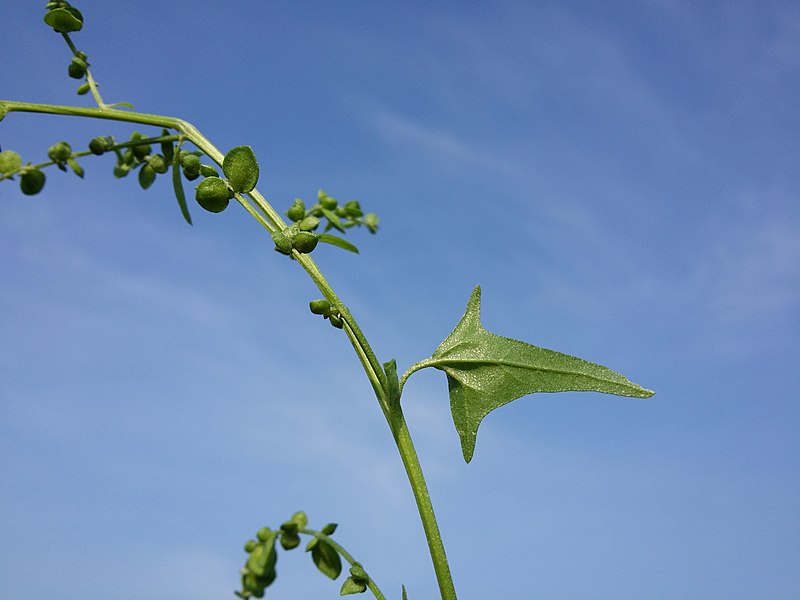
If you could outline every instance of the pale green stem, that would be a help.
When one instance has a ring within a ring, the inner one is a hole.
[[[310,256],[293,251],[293,256],[309,275],[327,300],[339,311],[344,322],[344,329],[372,385],[380,406],[389,425],[413,492],[428,544],[441,595],[442,600],[456,600],[456,594],[443,543],[419,460],[399,403],[390,407],[387,380],[382,366],[360,328],[344,303],[340,300]],[[0,100],[0,120],[8,112],[16,111],[74,116],[129,122],[177,130],[221,167],[225,156],[190,123],[177,118],[106,108],[84,108]],[[237,194],[237,200],[269,231],[285,229],[286,225],[282,218],[258,191],[254,190],[247,194],[271,223],[266,223],[243,196]]]

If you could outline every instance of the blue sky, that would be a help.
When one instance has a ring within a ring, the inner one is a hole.
[[[133,3],[82,2],[87,27],[73,38],[88,55],[107,101],[129,100],[141,111],[185,117],[222,149],[251,144],[261,162],[260,188],[281,211],[297,196],[311,201],[320,186],[339,199],[356,198],[383,219],[379,236],[358,232],[359,257],[325,246],[314,255],[384,361],[395,357],[401,369],[429,355],[458,321],[474,284],[483,285],[483,323],[490,331],[599,362],[658,392],[648,401],[591,394],[533,395],[494,412],[482,424],[472,464],[463,463],[442,373],[425,370],[408,381],[403,402],[429,482],[460,598],[637,599],[798,598],[800,584],[800,409],[797,402],[800,319],[800,8],[793,2],[655,0],[611,3],[291,2],[159,3],[146,0]],[[53,171],[41,196],[24,197],[6,181],[0,190],[0,598],[203,600],[231,597],[244,556],[240,546],[261,525],[275,526],[302,508],[316,525],[340,522],[338,537],[391,597],[434,598],[437,590],[408,486],[378,407],[343,335],[309,315],[306,303],[318,295],[302,271],[275,253],[257,224],[235,206],[218,216],[194,208],[195,227],[184,225],[166,180],[143,193],[134,180],[113,180],[108,159],[85,160],[86,180]],[[1,9],[0,98],[89,105],[66,76],[67,47],[41,23],[41,4],[25,2]],[[96,135],[128,136],[126,125],[13,113],[0,123],[0,145],[38,163],[51,143],[64,139],[78,149]],[[271,598],[335,597],[338,592],[299,552],[281,555]]]

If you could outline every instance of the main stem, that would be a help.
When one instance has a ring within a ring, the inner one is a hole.
[[[383,368],[353,316],[335,293],[311,257],[294,251],[293,256],[308,274],[328,301],[339,310],[344,322],[344,329],[372,386],[391,431],[412,489],[427,540],[442,600],[457,600],[455,589],[441,536],[424,475],[399,402],[390,402],[389,385]],[[176,118],[112,109],[103,105],[98,109],[0,100],[0,120],[9,112],[32,112],[122,121],[173,129],[181,133],[221,167],[224,155],[190,123]],[[256,211],[244,196],[237,195],[237,199],[268,231],[281,230],[287,226],[282,218],[259,192],[255,190],[248,195],[261,212]]]

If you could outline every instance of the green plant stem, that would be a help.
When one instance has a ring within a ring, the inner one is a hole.
[[[353,556],[337,542],[322,532],[305,528],[298,528],[298,533],[309,535],[327,543],[343,557],[353,567],[357,562]],[[370,575],[368,583],[368,587],[377,600],[387,600],[382,592],[374,581]]]
[[[344,324],[344,330],[353,347],[372,386],[382,411],[388,423],[412,489],[427,540],[442,600],[456,600],[456,594],[443,543],[419,459],[399,403],[389,405],[389,387],[385,372],[366,338],[347,307],[338,297],[310,256],[293,251],[293,257],[306,271],[327,300],[340,311]],[[224,155],[190,123],[177,118],[108,108],[87,108],[0,100],[0,119],[8,112],[25,112],[72,116],[128,122],[176,130],[219,165],[224,161]],[[247,195],[267,218],[269,223],[262,218],[243,195],[237,194],[237,199],[268,231],[281,230],[287,226],[280,215],[258,191],[254,190]]]

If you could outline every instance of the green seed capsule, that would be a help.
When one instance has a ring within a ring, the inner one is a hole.
[[[259,541],[264,542],[268,540],[272,531],[270,529],[266,527],[263,527],[258,530],[257,534],[256,534]]]
[[[249,553],[250,553],[254,550],[257,545],[256,541],[251,539],[246,542],[244,546],[244,550]]]
[[[231,196],[230,191],[226,182],[220,178],[216,177],[210,177],[205,179],[196,186],[196,193],[195,197],[198,204],[206,210],[216,213],[222,212],[228,205]]]
[[[319,240],[315,234],[305,231],[299,231],[292,239],[292,247],[302,254],[307,254],[313,251],[317,245]]]
[[[40,192],[45,183],[45,173],[37,169],[35,170],[28,171],[21,175],[20,188],[24,195],[34,195]]]

